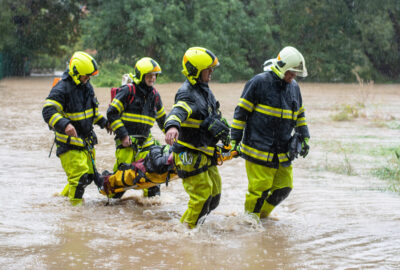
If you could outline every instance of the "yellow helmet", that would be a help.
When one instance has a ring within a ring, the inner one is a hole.
[[[149,57],[144,57],[137,61],[134,68],[135,74],[130,73],[129,75],[137,85],[142,81],[144,75],[150,73],[154,73],[158,74],[162,73],[162,71],[160,65],[153,59]]]
[[[205,48],[199,47],[193,47],[188,49],[185,53],[183,57],[182,64],[183,68],[182,72],[189,81],[193,85],[197,83],[197,79],[198,79],[201,72],[203,70],[214,67],[219,66],[219,62],[218,59],[212,52]]]
[[[276,59],[274,59],[274,63],[271,67],[271,70],[275,72],[283,80],[286,71],[290,71],[294,72],[297,76],[304,77],[308,75],[303,55],[294,47],[289,46],[282,49],[279,53]]]
[[[69,65],[69,74],[78,86],[81,82],[79,79],[80,76],[93,76],[98,74],[98,71],[97,64],[93,57],[88,54],[84,52],[79,51],[74,53],[70,60]]]

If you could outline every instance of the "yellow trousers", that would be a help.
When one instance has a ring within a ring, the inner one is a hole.
[[[288,196],[293,187],[293,174],[292,165],[285,167],[279,165],[278,169],[263,166],[246,160],[246,169],[248,180],[248,191],[246,195],[245,206],[245,211],[254,214],[260,218],[264,218],[268,216],[276,206]]]

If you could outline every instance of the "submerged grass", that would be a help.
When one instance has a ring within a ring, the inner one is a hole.
[[[381,167],[376,168],[372,170],[373,175],[381,179],[387,180],[388,181],[390,190],[397,192],[400,192],[400,153],[397,151],[395,151],[395,156],[388,160],[387,164]]]

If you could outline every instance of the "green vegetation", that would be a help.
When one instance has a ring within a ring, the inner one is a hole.
[[[390,185],[390,189],[397,192],[400,192],[400,157],[399,153],[395,150],[395,157],[391,158],[388,162],[387,165],[374,169],[372,172],[374,175],[382,179],[384,179],[388,181]]]
[[[343,104],[337,107],[337,109],[340,111],[336,114],[332,115],[332,120],[335,121],[349,121],[359,117],[361,114],[361,112],[362,106],[356,104],[356,105]]]
[[[99,64],[107,67],[109,62],[132,66],[140,57],[149,56],[157,60],[163,68],[163,76],[169,80],[181,81],[181,61],[186,48],[193,46],[203,46],[213,51],[219,58],[221,65],[214,74],[217,81],[224,82],[245,80],[262,71],[262,65],[265,60],[276,56],[281,48],[288,45],[296,46],[305,56],[309,73],[308,81],[339,82],[355,81],[355,71],[363,81],[394,82],[400,79],[400,2],[395,0],[382,1],[368,0],[309,1],[275,0],[231,0],[227,1],[205,0],[172,0],[168,1],[146,0],[122,0],[118,1],[98,0],[33,1],[29,0],[1,0],[0,31],[2,35],[0,42],[0,51],[3,59],[2,66],[6,68],[5,76],[23,75],[31,68],[63,65],[71,55],[73,50],[91,50]],[[43,57],[54,57],[58,61],[42,61]],[[114,83],[110,78],[104,78],[102,84]],[[338,118],[347,118],[344,114]]]
[[[102,87],[117,87],[121,85],[122,75],[133,71],[133,67],[126,65],[115,63],[107,62],[109,63],[100,64],[99,67],[100,72],[99,75],[94,77],[91,81],[95,86]]]
[[[325,155],[325,161],[322,169],[326,171],[328,171],[333,172],[338,174],[353,175],[357,175],[352,164],[351,163],[346,151],[343,147],[340,147],[340,151],[343,155],[343,157],[340,162],[337,162],[333,163],[333,162],[328,160],[328,155]]]

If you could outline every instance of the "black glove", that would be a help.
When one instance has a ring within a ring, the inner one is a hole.
[[[308,142],[309,138],[304,138],[303,143],[302,141],[300,155],[301,156],[304,158],[308,155],[310,147],[309,146]]]
[[[292,161],[296,158],[297,158],[299,154],[302,150],[301,134],[295,133],[291,138],[289,141],[288,153],[287,155],[289,160]]]
[[[225,124],[226,120],[224,121],[219,120],[221,119],[215,118],[214,116],[210,116],[204,120],[201,125],[201,129],[202,127],[208,131],[210,135],[217,139],[222,141],[225,145],[227,143],[229,146],[229,131],[230,133],[229,125]]]

